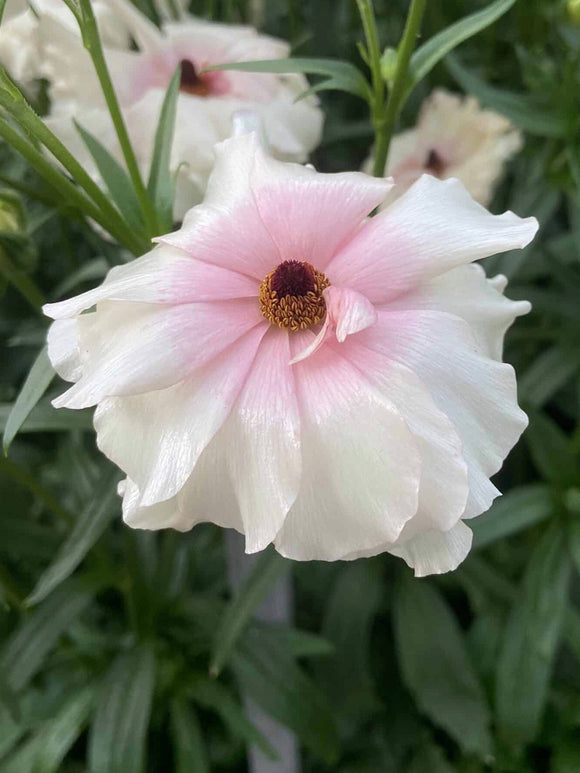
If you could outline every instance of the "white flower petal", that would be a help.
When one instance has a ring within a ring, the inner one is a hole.
[[[55,321],[50,325],[47,336],[48,356],[53,367],[60,377],[67,381],[74,382],[78,380],[82,374],[81,357],[78,342],[78,324],[76,319],[65,319]]]
[[[391,548],[388,552],[403,559],[414,571],[416,577],[422,577],[434,574],[440,574],[455,570],[467,556],[471,548],[473,536],[472,530],[461,521],[447,532],[433,531],[421,533],[404,543]]]
[[[491,214],[473,200],[458,180],[441,181],[424,174],[404,195],[365,225],[351,242],[344,247],[331,263],[326,272],[332,284],[348,286],[364,294],[374,303],[386,303],[420,284],[457,266],[512,249],[525,247],[535,235],[538,225],[535,218],[522,219],[510,212],[497,216]]]
[[[336,560],[356,551],[395,541],[406,523],[414,516],[417,510],[421,461],[416,442],[396,408],[383,397],[345,360],[324,346],[312,358],[293,366],[299,393],[303,458],[303,472],[299,495],[275,541],[276,548],[284,556],[299,560]],[[293,347],[299,351],[313,334],[293,334]]]

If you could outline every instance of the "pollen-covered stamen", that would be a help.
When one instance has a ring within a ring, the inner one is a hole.
[[[425,169],[436,177],[440,177],[443,173],[445,169],[445,162],[439,153],[435,150],[431,149],[428,154],[425,164]]]
[[[181,73],[180,78],[180,91],[197,96],[207,96],[211,94],[211,85],[207,78],[199,75],[193,62],[187,59],[182,59],[180,62]]]
[[[318,271],[310,263],[293,260],[282,263],[265,277],[259,288],[259,299],[261,312],[268,321],[282,328],[288,328],[294,331],[307,328],[322,321],[326,313],[326,305],[322,294],[324,289],[329,286],[330,282],[323,273]]]

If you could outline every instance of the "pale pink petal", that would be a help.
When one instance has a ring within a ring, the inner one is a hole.
[[[141,492],[140,505],[147,506],[174,496],[184,485],[204,449],[226,419],[243,385],[260,342],[267,328],[265,324],[253,329],[193,376],[167,389],[132,396],[107,398],[99,404],[94,418],[98,447],[133,480]]]
[[[47,340],[48,356],[53,367],[60,377],[67,381],[75,382],[82,376],[81,357],[78,342],[78,325],[76,319],[67,319],[65,320],[58,320],[51,324],[48,331]]]
[[[448,530],[459,520],[464,512],[469,492],[467,466],[463,457],[462,443],[452,422],[436,405],[426,386],[412,370],[393,359],[389,359],[383,354],[360,345],[359,338],[353,338],[339,348],[337,344],[330,344],[358,368],[361,374],[387,399],[394,404],[413,434],[421,455],[422,461],[418,508],[416,516],[406,523],[400,539],[408,538],[412,534],[431,529]]]
[[[493,359],[501,361],[505,333],[517,316],[529,313],[531,306],[528,301],[511,301],[502,294],[508,281],[501,274],[487,281],[483,268],[478,263],[466,266],[462,266],[432,279],[411,292],[399,297],[389,305],[389,309],[411,310],[420,309],[448,312],[457,315],[469,323],[481,351]]]
[[[263,221],[278,247],[281,260],[306,260],[319,269],[324,269],[340,247],[348,243],[360,227],[365,218],[383,199],[393,184],[388,180],[374,178],[357,172],[322,174],[308,167],[276,161],[258,149],[251,175],[251,186]]]
[[[330,286],[323,291],[327,311],[325,320],[320,331],[314,340],[301,352],[292,359],[291,364],[299,362],[312,355],[323,343],[328,337],[333,328],[337,339],[342,344],[347,336],[361,331],[374,324],[377,320],[377,313],[370,301],[361,294],[348,288]]]
[[[538,225],[535,218],[522,219],[510,212],[497,216],[491,214],[471,198],[461,183],[454,179],[442,181],[425,174],[400,198],[365,225],[328,266],[326,273],[332,284],[349,286],[364,294],[374,303],[384,303],[457,266],[507,250],[525,247],[535,235]]]
[[[293,372],[290,363],[289,333],[271,326],[261,344],[250,373],[237,403],[224,427],[224,443],[228,469],[237,498],[246,537],[246,551],[250,553],[263,549],[274,539],[297,495],[300,482],[301,466],[300,427]]]
[[[355,551],[368,549],[396,540],[404,526],[417,512],[421,460],[418,447],[407,425],[393,405],[367,382],[360,372],[328,347],[324,347],[311,358],[293,366],[300,402],[303,471],[299,495],[275,541],[277,550],[283,555],[298,560],[333,560],[342,558]],[[312,334],[307,332],[293,334],[293,349],[302,350]]]
[[[177,306],[153,306],[142,303],[119,303],[106,301],[99,305],[95,313],[81,315],[78,319],[81,350],[86,353],[82,376],[78,382],[52,403],[57,407],[81,408],[96,404],[105,397],[138,394],[167,387],[181,381],[211,360],[246,332],[259,324],[265,324],[254,300],[232,300],[212,303],[184,304]]]
[[[515,375],[512,366],[494,361],[480,353],[470,327],[464,320],[447,313],[431,311],[380,311],[377,325],[360,333],[360,341],[366,346],[400,362],[414,370],[429,390],[435,402],[453,423],[463,444],[463,454],[469,468],[470,496],[464,517],[473,517],[488,509],[498,492],[488,478],[500,469],[503,461],[527,425],[527,418],[517,405],[517,397]]]
[[[181,249],[198,259],[242,273],[261,281],[281,260],[279,251],[265,227],[250,191],[250,177],[255,155],[261,151],[255,135],[249,134],[229,139],[215,147],[216,162],[209,180],[204,203],[190,210],[185,217],[182,228],[177,232],[160,237],[156,241],[172,245]]]
[[[162,304],[179,304],[241,298],[257,297],[259,285],[256,281],[242,274],[196,260],[179,250],[163,245],[130,263],[112,268],[103,283],[94,289],[64,301],[45,305],[43,312],[55,320],[76,315],[102,301],[129,301]]]
[[[123,519],[127,525],[133,528],[151,530],[171,528],[181,531],[189,531],[190,525],[179,509],[177,497],[145,507],[140,505],[140,492],[138,486],[129,478],[119,484],[119,493],[123,498],[122,507]]]

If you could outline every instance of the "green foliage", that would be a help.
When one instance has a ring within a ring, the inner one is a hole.
[[[518,372],[521,402],[531,418],[529,429],[495,481],[502,493],[488,513],[472,522],[475,550],[453,575],[416,581],[398,559],[387,556],[345,564],[292,564],[296,617],[293,626],[256,621],[254,611],[287,562],[267,554],[236,595],[229,593],[222,536],[218,529],[200,525],[191,534],[131,532],[123,525],[115,486],[119,474],[95,448],[91,411],[55,411],[49,401],[64,385],[52,384],[43,349],[47,325],[37,312],[41,303],[95,286],[109,268],[148,246],[145,212],[149,202],[159,223],[169,228],[173,185],[168,173],[169,142],[174,130],[176,78],[168,91],[158,126],[155,158],[143,198],[137,199],[126,164],[111,158],[86,126],[82,131],[109,194],[98,193],[69,160],[68,178],[2,113],[0,134],[35,166],[32,172],[7,145],[0,146],[0,427],[11,455],[0,457],[0,770],[4,773],[145,773],[195,771],[245,773],[248,744],[275,760],[277,751],[245,712],[244,695],[293,731],[301,744],[304,773],[576,773],[580,768],[580,346],[580,133],[578,125],[580,82],[580,33],[562,1],[428,2],[396,131],[413,126],[422,99],[435,87],[468,92],[512,121],[524,133],[525,147],[511,164],[490,208],[538,216],[542,230],[529,249],[487,259],[485,271],[509,276],[508,297],[531,299],[534,310],[508,333],[505,356]],[[264,10],[264,31],[291,40],[297,59],[259,64],[263,72],[299,71],[312,75],[327,117],[325,138],[313,161],[323,171],[353,170],[369,154],[373,133],[365,101],[370,95],[368,44],[360,58],[361,26],[353,0],[268,0]],[[399,44],[408,2],[374,0],[381,50]],[[193,0],[192,10],[208,18],[237,22],[250,20],[249,2]],[[7,81],[1,99],[12,115],[25,115],[37,140],[60,150]],[[124,249],[105,241],[84,221],[85,215],[111,227]]]

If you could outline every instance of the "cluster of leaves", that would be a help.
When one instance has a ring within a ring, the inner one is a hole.
[[[0,459],[0,768],[7,773],[111,773],[245,771],[248,743],[271,756],[276,752],[243,712],[242,693],[292,730],[303,745],[306,772],[373,773],[377,771],[416,773],[576,773],[580,768],[580,347],[580,129],[577,122],[580,87],[580,31],[570,23],[564,3],[543,0],[517,3],[498,23],[440,62],[410,96],[402,122],[413,122],[420,101],[433,85],[465,90],[508,117],[526,133],[526,144],[497,194],[493,208],[539,217],[541,234],[530,248],[487,260],[488,274],[503,272],[510,280],[509,295],[532,300],[535,309],[508,334],[506,357],[520,373],[520,400],[530,415],[530,427],[496,482],[506,495],[474,523],[474,552],[454,575],[417,581],[398,560],[385,556],[349,564],[290,564],[267,552],[233,598],[229,595],[222,533],[212,527],[197,527],[190,535],[135,533],[121,526],[115,489],[119,473],[95,450],[90,413],[52,410],[49,399],[56,390],[42,347],[47,325],[35,311],[44,297],[54,299],[99,282],[109,266],[124,259],[123,251],[100,238],[48,184],[5,147],[0,148],[0,341],[3,367],[0,377],[0,424],[10,455]],[[360,20],[352,0],[270,0],[264,6],[264,30],[292,40],[297,56],[347,59],[359,66]],[[356,95],[326,90],[321,96],[328,119],[316,165],[325,170],[357,168],[373,137],[365,104]],[[280,572],[292,572],[296,594],[296,628],[258,622],[251,615]],[[408,2],[379,0],[374,4],[382,43],[394,45],[401,35]],[[428,5],[423,30],[426,41],[467,13],[463,2],[446,0]],[[247,19],[250,3],[193,0],[192,11],[231,22]],[[115,168],[102,175],[115,186]]]

